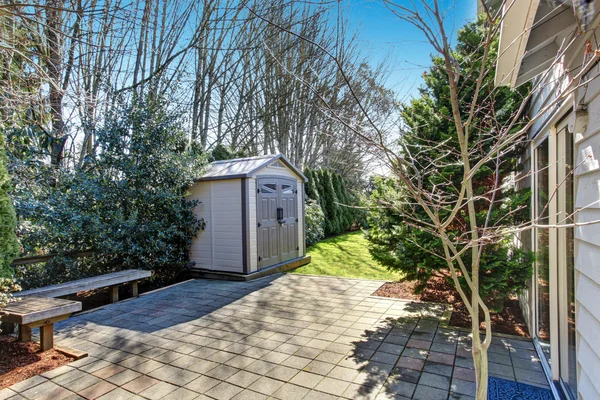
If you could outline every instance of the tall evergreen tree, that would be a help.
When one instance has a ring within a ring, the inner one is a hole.
[[[10,178],[6,167],[7,163],[7,159],[5,151],[5,141],[4,137],[0,132],[0,278],[4,277],[8,277],[12,275],[12,271],[10,265],[14,259],[19,255],[19,244],[16,235],[16,227],[17,223],[16,216],[9,194],[11,187]]]
[[[401,140],[406,158],[414,160],[419,182],[425,192],[448,199],[458,200],[464,169],[449,96],[450,88],[443,58],[432,57],[432,67],[424,74],[425,84],[420,90],[420,96],[403,106],[401,112],[406,128]],[[398,183],[390,179],[381,179],[376,181],[372,199],[379,206],[373,207],[370,217],[370,249],[375,259],[390,267],[404,272],[406,279],[419,281],[418,290],[422,289],[430,277],[443,272],[447,267],[441,240],[435,235],[415,227],[413,221],[429,221],[428,216],[415,199],[405,194]],[[502,224],[516,225],[528,217],[525,206],[529,203],[529,191],[517,192],[507,187],[495,192],[493,188],[516,170],[519,149],[513,147],[512,152],[503,154],[502,159],[489,162],[479,170],[473,181],[476,196],[481,196],[475,203],[478,221],[482,227],[487,218],[491,226],[502,220]],[[523,289],[532,272],[532,255],[514,246],[510,239],[499,243],[486,245],[481,257],[480,279],[482,283],[481,292],[488,304],[499,309],[507,294]],[[472,130],[473,139],[470,143],[470,157],[473,164],[487,154],[494,142],[489,139],[492,122],[485,120],[492,108],[497,121],[493,122],[502,125],[513,118],[528,88],[512,91],[507,88],[494,88],[494,72],[488,73],[478,92],[479,107],[473,123],[479,130]],[[473,78],[481,65],[484,24],[483,20],[465,25],[458,33],[454,56],[462,72],[460,98],[460,104],[469,104],[476,91],[476,82]],[[467,207],[459,211],[455,223],[447,228],[448,235],[455,238],[470,230]],[[496,54],[490,54],[486,68],[493,71]],[[470,249],[462,257],[464,264],[470,266]],[[450,210],[440,209],[440,218],[446,218]],[[493,53],[497,51],[497,38],[493,46]],[[469,110],[463,110],[466,116]]]

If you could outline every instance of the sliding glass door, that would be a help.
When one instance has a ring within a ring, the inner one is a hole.
[[[577,374],[576,351],[575,318],[575,289],[574,246],[574,227],[558,228],[558,303],[558,313],[560,341],[559,351],[560,357],[560,380],[565,391],[573,398],[577,398]],[[574,222],[573,146],[573,136],[566,127],[561,127],[558,131],[557,136],[558,148],[557,173],[559,186],[557,195],[558,213],[558,222],[562,225],[568,225]]]
[[[550,232],[548,228],[537,228],[536,241],[535,296],[536,320],[535,332],[540,346],[549,364],[551,361],[550,340],[551,340],[550,317]],[[536,191],[535,195],[537,222],[541,225],[549,225],[550,221],[549,217],[550,203],[550,173],[551,167],[549,161],[549,138],[545,138],[536,149],[535,153],[536,159]]]
[[[536,261],[534,273],[533,300],[534,323],[533,332],[539,355],[551,377],[569,398],[577,399],[577,385],[575,325],[574,229],[568,225],[573,223],[574,202],[573,173],[573,135],[568,131],[565,121],[553,128],[548,136],[538,141],[534,148],[533,199],[534,218],[538,225],[534,230]]]

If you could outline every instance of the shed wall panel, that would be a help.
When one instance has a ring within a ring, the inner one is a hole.
[[[249,228],[249,246],[248,250],[249,254],[249,272],[255,272],[258,268],[258,259],[257,236],[257,206],[256,179],[252,178],[247,179],[248,185]]]
[[[191,188],[189,198],[201,201],[194,211],[199,217],[204,218],[206,225],[205,229],[199,232],[190,247],[190,261],[194,261],[197,268],[230,272],[242,272],[242,244],[241,185],[239,179],[204,181],[198,183]]]

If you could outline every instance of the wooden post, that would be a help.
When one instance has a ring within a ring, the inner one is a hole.
[[[19,325],[18,340],[22,342],[27,342],[32,340],[32,329],[28,326],[23,325]]]
[[[40,327],[40,345],[41,351],[46,351],[53,348],[53,323],[45,325],[44,325]]]
[[[132,297],[137,297],[139,296],[138,285],[138,281],[132,281],[131,283]]]
[[[110,287],[110,299],[111,303],[114,303],[119,301],[118,285],[115,285]]]
[[[4,322],[0,323],[0,329],[2,332],[2,334],[10,334],[14,333],[15,329],[15,324],[11,322]]]

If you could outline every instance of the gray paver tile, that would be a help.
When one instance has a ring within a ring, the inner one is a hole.
[[[416,387],[416,384],[410,382],[392,379],[388,379],[388,381],[386,381],[382,390],[387,393],[391,393],[396,394],[410,398],[413,394]]]
[[[269,396],[278,390],[284,383],[278,380],[263,376],[253,383],[253,384],[249,386],[249,389]]]
[[[305,387],[312,389],[315,388],[320,381],[323,377],[319,375],[303,371],[301,371],[296,375],[289,381],[290,383]]]
[[[92,371],[92,375],[96,376],[102,379],[106,379],[114,375],[124,371],[126,370],[126,368],[116,364],[113,364],[93,372]]]
[[[261,375],[256,374],[246,371],[239,371],[227,379],[227,382],[246,388],[249,386],[261,377]]]
[[[379,391],[371,387],[359,385],[353,383],[342,393],[342,397],[347,399],[366,400],[371,400],[375,399]]]
[[[180,373],[184,370],[170,365],[164,365],[148,373],[147,375],[157,379],[160,380],[164,380],[169,377],[176,374]]]
[[[138,394],[141,396],[147,398],[151,400],[157,400],[162,398],[178,389],[178,387],[169,383],[165,382],[159,382],[156,384],[151,386]]]
[[[217,385],[209,390],[205,393],[206,395],[219,400],[227,400],[231,399],[243,390],[242,388],[238,387],[226,382],[222,382]]]
[[[108,382],[104,381],[101,381],[78,392],[78,394],[85,398],[90,399],[95,399],[117,388],[116,386]]]
[[[58,377],[55,381],[59,384],[74,392],[78,393],[83,390],[93,385],[100,383],[101,379],[90,374],[85,374],[77,378],[64,383],[59,382],[65,375]]]
[[[201,360],[198,362],[193,364],[186,367],[186,369],[200,374],[204,374],[209,371],[217,367],[220,364],[206,360]]]
[[[280,364],[290,357],[290,355],[285,353],[282,353],[277,351],[273,351],[266,354],[260,358],[261,360],[277,364]]]
[[[448,394],[447,389],[443,389],[435,388],[430,386],[426,386],[419,384],[416,388],[413,396],[413,400],[447,400]]]
[[[129,369],[125,370],[108,378],[109,379],[106,380],[118,386],[121,386],[137,378],[142,375],[140,373]]]
[[[220,380],[206,376],[201,376],[194,380],[188,383],[185,387],[186,388],[193,391],[197,393],[204,393],[212,388],[221,382]]]
[[[332,370],[335,365],[319,361],[314,360],[310,362],[302,369],[305,371],[315,373],[321,375],[326,375]]]
[[[117,388],[105,394],[98,398],[100,400],[127,400],[134,396],[134,394],[125,390],[121,388]]]
[[[277,364],[266,362],[268,361],[259,360],[255,360],[254,362],[244,368],[244,370],[261,375],[265,375],[266,374],[277,366],[279,366]]]
[[[308,393],[304,399],[305,400],[336,400],[338,396],[333,395],[318,391],[314,390],[313,390]]]
[[[143,375],[138,377],[122,386],[126,390],[136,394],[141,392],[156,384],[160,382],[155,379],[148,376]]]
[[[10,387],[10,389],[16,392],[22,392],[33,387],[41,384],[48,381],[48,379],[42,376],[38,375],[37,375],[15,384]]]
[[[225,380],[239,371],[239,369],[225,365],[220,365],[215,368],[205,373],[205,375],[209,376],[213,378],[221,380]]]
[[[452,379],[450,391],[453,393],[456,393],[471,396],[475,396],[476,387],[475,382],[467,381],[459,379]]]
[[[177,386],[183,386],[192,381],[198,378],[200,374],[191,371],[183,370],[176,373],[164,379],[164,381],[173,384]]]
[[[281,363],[281,364],[285,366],[292,367],[290,368],[302,369],[312,361],[309,359],[304,358],[296,356],[291,356]]]
[[[199,394],[193,391],[180,387],[163,398],[162,400],[192,400],[197,398]]]
[[[265,374],[264,375],[271,378],[287,382],[300,372],[298,369],[293,368],[281,365],[278,365]]]
[[[46,372],[39,375],[48,379],[52,379],[57,377],[68,372],[74,371],[76,369],[75,368],[68,365],[64,365],[60,367]]]
[[[452,375],[453,366],[443,364],[435,363],[427,361],[422,371],[434,374],[441,375],[449,377]]]
[[[9,398],[17,395],[17,392],[14,391],[9,388],[5,388],[0,390],[0,400],[5,400]]]
[[[344,391],[350,386],[350,382],[340,380],[328,377],[325,377],[320,381],[314,389],[320,391],[337,396],[341,396]]]
[[[304,398],[308,393],[309,389],[289,383],[286,383],[277,390],[277,391],[273,393],[273,397],[283,400],[299,400]]]
[[[329,372],[328,376],[333,378],[351,382],[355,379],[358,374],[358,371],[354,369],[340,366],[336,366]]]
[[[234,399],[232,400],[263,400],[268,398],[266,395],[259,393],[246,389],[245,389],[232,398]]]
[[[450,378],[445,376],[439,375],[423,372],[419,381],[419,386],[423,385],[440,389],[447,391],[450,386]]]
[[[140,364],[130,367],[133,370],[139,372],[143,374],[147,374],[165,365],[157,361],[153,360],[148,360],[148,361],[140,363]]]

